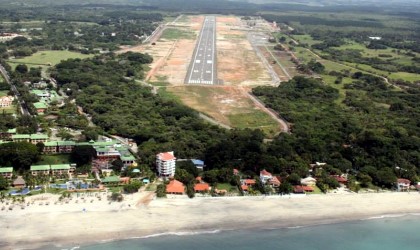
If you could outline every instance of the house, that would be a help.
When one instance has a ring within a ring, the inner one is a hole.
[[[45,143],[48,139],[48,135],[44,134],[31,134],[30,137],[30,141],[31,143],[36,145],[38,143]]]
[[[43,102],[37,102],[33,104],[37,112],[37,114],[44,114],[47,109],[47,105]]]
[[[49,98],[51,95],[49,91],[45,90],[31,90],[30,92],[35,95],[39,98]]]
[[[261,171],[260,172],[260,179],[262,183],[266,183],[268,181],[272,178],[273,178],[272,174],[264,169]]]
[[[249,186],[245,185],[241,185],[241,189],[244,191],[248,192],[249,190]]]
[[[101,180],[102,183],[105,184],[111,184],[118,185],[120,182],[120,177],[118,176],[108,176],[102,179]]]
[[[166,186],[166,193],[169,194],[176,194],[180,195],[184,194],[185,187],[183,183],[179,181],[175,180],[171,180]]]
[[[347,178],[343,177],[345,176],[333,175],[334,176],[330,176],[338,181],[337,182],[343,185],[347,184],[348,181]]]
[[[398,178],[400,179],[397,179],[397,188],[399,192],[401,192],[408,191],[410,187],[411,181],[407,179],[402,178]]]
[[[254,186],[256,184],[256,180],[254,179],[244,179],[242,182],[243,185],[250,186]]]
[[[156,157],[156,165],[159,176],[166,178],[169,178],[174,176],[175,175],[176,163],[176,158],[173,151],[169,152],[166,152],[157,154]]]
[[[204,161],[197,159],[191,159],[191,161],[197,169],[202,170],[204,169],[205,165],[204,166]]]
[[[316,184],[317,180],[315,178],[311,177],[305,177],[307,178],[302,178],[301,180],[301,184],[305,186],[316,186]]]
[[[280,180],[275,176],[272,177],[272,178],[268,180],[268,184],[273,187],[279,187],[281,184]]]
[[[120,156],[120,160],[123,162],[124,166],[124,168],[128,167],[129,166],[136,165],[136,159],[133,155],[128,152],[126,153],[125,154]]]
[[[308,192],[314,192],[315,188],[314,190],[314,187],[310,186],[302,186],[303,189],[305,193]]]
[[[11,179],[13,176],[13,167],[0,167],[0,176],[2,176],[7,179]]]
[[[50,171],[50,165],[33,165],[30,167],[30,171],[33,176],[44,175],[49,175]]]
[[[194,186],[194,191],[197,193],[206,192],[210,191],[210,185],[207,183],[196,183]]]
[[[54,176],[69,175],[70,173],[70,168],[71,170],[70,164],[53,164],[55,165],[50,165],[51,173]]]
[[[295,185],[297,186],[293,186],[293,193],[298,194],[303,194],[305,193],[303,187],[299,185]]]
[[[26,183],[22,176],[18,176],[13,182],[13,187],[18,188],[24,188],[26,185]]]
[[[12,96],[4,96],[0,97],[0,107],[2,108],[6,107],[10,107],[12,104],[14,100],[14,97]]]

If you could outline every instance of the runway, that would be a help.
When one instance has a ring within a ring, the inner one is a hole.
[[[217,84],[216,59],[216,16],[206,16],[203,24],[189,68],[185,82],[187,84]]]

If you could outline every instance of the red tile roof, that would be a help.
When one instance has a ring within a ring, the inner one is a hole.
[[[241,185],[242,190],[244,191],[248,191],[248,186],[246,185]]]
[[[165,153],[159,153],[158,156],[161,160],[166,161],[175,160],[176,158],[172,153],[168,152],[163,152]]]
[[[330,177],[332,177],[338,181],[340,183],[347,183],[347,179],[344,177],[336,175],[332,176]]]
[[[184,193],[185,188],[182,182],[175,180],[171,180],[169,184],[167,185],[166,186],[166,193],[175,193],[180,194]]]
[[[293,186],[294,192],[295,193],[304,193],[304,190],[302,186],[296,185],[298,186]]]
[[[310,186],[302,186],[303,190],[306,192],[313,192],[314,190],[314,188]]]
[[[254,179],[245,179],[244,181],[245,185],[249,185],[247,186],[251,185],[255,185],[256,184],[256,180]]]
[[[280,185],[281,183],[277,177],[275,176],[273,177],[269,180],[270,185],[271,184],[276,185]]]
[[[401,178],[400,177],[397,181],[399,182],[397,183],[402,183],[407,185],[411,184],[411,181],[407,179]]]
[[[261,171],[260,170],[260,175],[267,176],[272,176],[272,174],[264,169]]]
[[[197,192],[209,191],[210,189],[210,187],[208,183],[197,183],[199,184],[195,184],[194,187],[194,191]]]
[[[198,182],[201,183],[202,182],[202,178],[199,176],[198,176],[194,179]]]

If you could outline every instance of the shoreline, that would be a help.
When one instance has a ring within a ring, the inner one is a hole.
[[[50,206],[31,212],[18,210],[7,213],[0,211],[0,220],[3,225],[8,225],[0,237],[0,249],[37,249],[47,246],[56,248],[74,246],[84,246],[122,240],[156,237],[167,235],[187,235],[207,233],[215,233],[232,230],[262,230],[305,227],[356,221],[415,215],[420,215],[419,193],[381,193],[379,194],[315,195],[286,199],[282,197],[233,197],[184,199],[180,198],[152,200],[149,204],[134,208],[127,208],[118,210],[114,207],[95,211],[89,210],[85,213],[78,211],[63,211],[58,207]]]

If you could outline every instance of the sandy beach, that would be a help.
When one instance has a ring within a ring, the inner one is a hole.
[[[0,235],[0,249],[29,249],[38,248],[44,245],[67,246],[73,246],[104,241],[144,236],[161,233],[260,228],[275,228],[300,226],[339,222],[363,219],[385,215],[420,213],[420,194],[416,192],[407,193],[336,194],[291,196],[200,198],[189,199],[183,197],[147,200],[152,197],[151,193],[144,192],[133,195],[127,196],[122,203],[114,202],[110,204],[105,198],[92,197],[74,198],[67,204],[54,204],[58,197],[50,194],[33,196],[24,201],[32,203],[24,209],[16,207],[12,210],[7,209],[0,211],[0,221],[3,229]],[[44,205],[48,200],[50,205]]]

